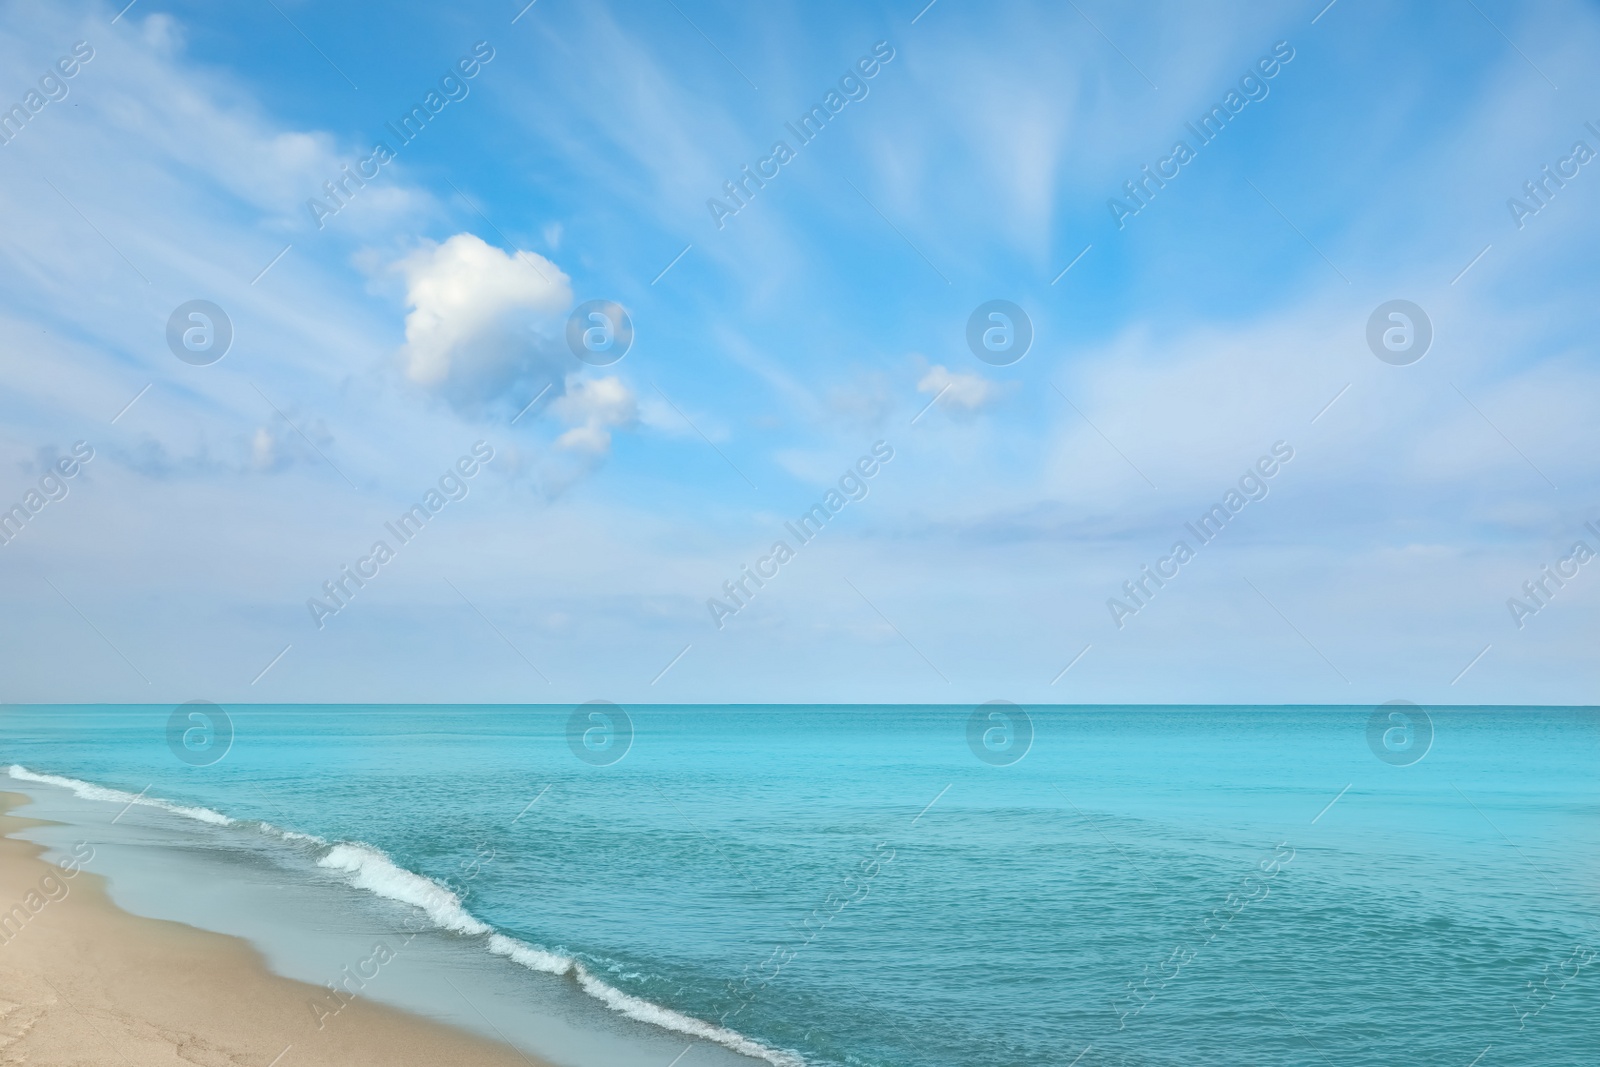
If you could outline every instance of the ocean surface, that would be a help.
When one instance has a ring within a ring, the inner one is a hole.
[[[270,900],[286,901],[280,921],[333,924],[331,910],[376,909],[358,921],[419,929],[455,984],[513,1014],[534,1002],[581,1028],[580,1009],[659,1035],[661,1050],[685,1050],[679,1067],[746,1057],[819,1067],[964,1067],[1237,1064],[1446,1067],[1593,1064],[1600,1051],[1600,717],[1593,709],[1308,708],[633,706],[554,707],[0,706],[0,788],[71,799],[102,834],[125,833],[121,855],[168,856],[141,869],[105,845],[114,892],[206,911],[203,926],[248,929]],[[578,1067],[605,1056],[576,1042],[553,1053]],[[217,892],[229,871],[250,873],[238,894]],[[362,993],[386,1000],[381,978]]]

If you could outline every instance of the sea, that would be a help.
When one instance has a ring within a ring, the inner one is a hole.
[[[465,1027],[568,1066],[1089,1067],[1196,1064],[1487,1067],[1594,1064],[1600,1057],[1600,722],[1596,708],[1021,706],[997,701],[978,706],[320,706],[314,705],[0,706],[0,786],[34,800],[21,814],[54,821],[24,833],[64,857],[82,842],[122,908],[250,939],[275,971],[308,982],[307,1017],[337,1027],[340,1005],[361,996]]]

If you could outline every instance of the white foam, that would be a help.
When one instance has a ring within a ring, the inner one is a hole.
[[[490,952],[507,957],[516,963],[529,969],[555,975],[566,975],[575,967],[575,961],[568,957],[553,953],[499,933],[490,935],[488,946]]]
[[[614,988],[596,977],[580,964],[575,964],[574,969],[576,979],[585,992],[620,1014],[658,1027],[714,1042],[744,1055],[763,1059],[777,1067],[805,1067],[803,1060],[793,1054],[768,1048],[738,1032],[672,1010]]]
[[[351,886],[421,909],[438,927],[469,936],[487,935],[486,950],[533,971],[559,976],[571,975],[583,991],[617,1013],[649,1025],[720,1044],[733,1051],[766,1061],[776,1067],[805,1067],[804,1061],[793,1053],[771,1049],[734,1030],[700,1020],[619,990],[598,978],[576,960],[499,933],[467,912],[456,894],[434,880],[396,865],[385,852],[367,844],[342,842],[330,846],[323,838],[278,828],[262,821],[257,824],[262,832],[290,841],[305,841],[328,849],[316,862],[319,866],[345,873]],[[12,779],[67,788],[83,799],[156,808],[212,825],[235,826],[239,821],[207,808],[192,807],[64,777],[32,772],[19,765],[8,767]]]
[[[235,824],[236,820],[208,808],[179,805],[165,800],[130,793],[69,778],[32,772],[19,765],[10,765],[9,774],[13,779],[67,788],[83,799],[155,808],[212,825],[226,826]]]
[[[624,992],[606,983],[572,958],[551,952],[496,932],[488,938],[489,951],[535,971],[562,976],[572,975],[583,991],[617,1013],[654,1026],[716,1043],[748,1056],[763,1059],[777,1067],[804,1067],[804,1061],[794,1055],[768,1048],[735,1031],[672,1010]]]
[[[278,828],[268,823],[262,822],[260,826],[262,832],[276,835],[287,841],[302,841],[321,846],[329,845],[326,840],[317,836]]]
[[[342,843],[334,845],[317,861],[318,865],[350,874],[351,884],[380,896],[421,908],[439,927],[468,935],[489,934],[492,928],[478,920],[463,908],[457,895],[433,880],[400,867],[380,850],[367,845]]]

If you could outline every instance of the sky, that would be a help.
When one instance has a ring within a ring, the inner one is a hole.
[[[0,702],[823,702],[1595,704],[1600,538],[1596,238],[1600,236],[1600,5],[1465,0],[1404,10],[1367,0],[1267,3],[783,4],[486,0],[360,8],[317,0],[17,2],[0,10],[0,507],[13,517],[0,545]]]

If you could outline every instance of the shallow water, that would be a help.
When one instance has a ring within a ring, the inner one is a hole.
[[[1428,750],[1384,747],[1387,718],[1368,736],[1374,709],[1026,708],[1034,737],[1020,761],[1022,735],[962,707],[631,707],[632,747],[584,748],[587,708],[569,740],[573,708],[230,706],[234,742],[218,763],[185,763],[166,742],[170,707],[7,707],[0,719],[0,760],[316,836],[315,843],[186,820],[185,864],[149,864],[193,885],[206,853],[249,854],[258,895],[314,896],[332,916],[390,897],[372,923],[428,916],[430,950],[476,967],[473,991],[506,1012],[595,1028],[595,1019],[649,1019],[667,1053],[748,1039],[779,1061],[792,1054],[811,1064],[915,1065],[1285,1063],[1503,1065],[1588,1061],[1600,991],[1600,910],[1593,890],[1600,847],[1600,719],[1571,709],[1426,709],[1434,734]],[[170,847],[180,818],[140,805],[135,820],[147,848]],[[567,976],[537,975],[490,951],[478,922],[513,940],[523,960]],[[211,893],[205,925],[226,927],[230,902]],[[595,1053],[574,1039],[562,1057],[575,1064]],[[408,870],[455,888],[457,904]],[[123,880],[157,884],[129,861]]]

